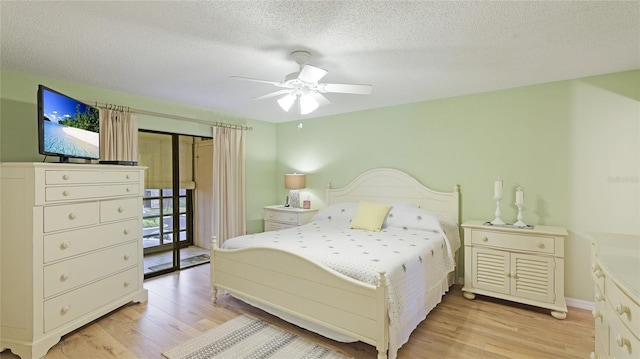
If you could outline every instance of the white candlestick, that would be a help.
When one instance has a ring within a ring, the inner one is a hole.
[[[495,181],[494,186],[494,199],[496,199],[497,200],[502,198],[503,194],[503,182],[502,182],[499,177],[498,180]]]
[[[518,221],[513,224],[515,227],[522,228],[526,228],[527,226],[527,224],[523,221],[523,217],[522,212],[523,204],[520,204],[516,203],[516,207],[518,208],[517,220]]]
[[[518,187],[516,193],[516,202],[515,200],[516,205],[523,205],[524,203],[524,195],[521,187]]]

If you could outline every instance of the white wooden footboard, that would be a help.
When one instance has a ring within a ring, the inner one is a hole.
[[[214,303],[219,289],[223,289],[237,295],[263,304],[375,346],[378,352],[378,359],[386,359],[389,339],[389,322],[387,312],[387,286],[384,273],[380,273],[378,286],[366,284],[348,277],[319,264],[292,253],[272,248],[252,248],[233,250],[219,249],[215,240],[211,253],[211,283]]]

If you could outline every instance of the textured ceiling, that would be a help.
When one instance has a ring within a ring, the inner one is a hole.
[[[640,68],[640,1],[569,2],[555,1],[508,2],[426,1],[275,1],[67,2],[14,2],[0,1],[1,68],[85,85],[196,106],[232,115],[273,122],[281,122],[575,78]],[[307,50],[314,55],[309,63],[330,71],[321,82],[372,84],[372,95],[326,94],[331,103],[306,116],[281,111],[274,99],[252,100],[277,89],[270,85],[228,79],[234,75],[282,82],[285,75],[297,70],[297,64],[289,59],[290,51]]]

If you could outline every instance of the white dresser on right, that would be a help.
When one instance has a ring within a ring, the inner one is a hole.
[[[593,314],[595,321],[595,351],[591,353],[590,359],[614,358],[619,359],[635,359],[640,358],[640,236],[608,233],[593,233],[589,235],[592,242],[592,270],[591,275],[595,283],[595,307]]]

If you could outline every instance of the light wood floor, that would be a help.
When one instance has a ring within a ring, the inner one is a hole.
[[[149,302],[141,304],[130,304],[64,337],[45,357],[49,359],[82,358],[161,358],[161,352],[245,312],[261,317],[274,324],[302,335],[355,358],[376,358],[375,348],[363,343],[337,343],[293,326],[228,296],[221,299],[219,305],[213,306],[210,301],[209,268],[208,264],[186,269],[180,272],[146,280],[144,285],[149,291]],[[459,286],[454,286],[439,305],[413,333],[408,343],[400,348],[398,359],[433,358],[493,358],[498,359],[531,358],[588,358],[594,346],[594,322],[589,311],[570,308],[566,320],[556,320],[545,310],[479,296],[473,301],[464,299]],[[8,351],[3,351],[0,358],[17,358]]]

